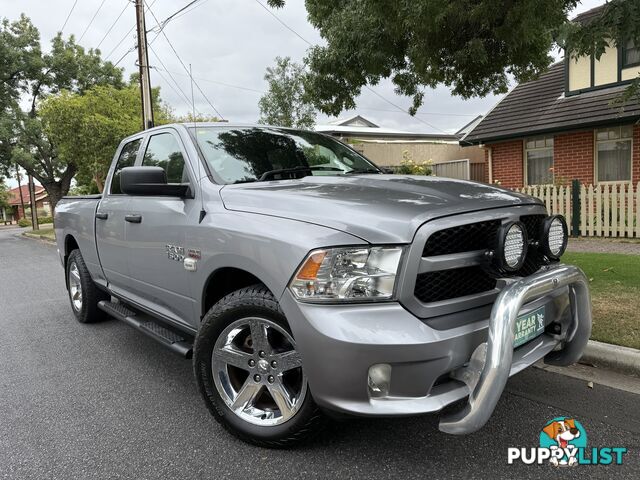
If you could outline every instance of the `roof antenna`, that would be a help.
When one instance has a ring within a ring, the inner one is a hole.
[[[206,215],[206,211],[204,207],[204,201],[201,182],[202,182],[201,167],[201,160],[197,146],[198,139],[196,111],[195,107],[194,90],[193,86],[194,84],[191,64],[189,64],[189,74],[191,86],[192,114],[192,118],[194,126],[194,137],[196,144],[197,165],[198,185],[199,193],[201,204],[201,210],[199,216],[199,223],[203,223],[202,222]]]

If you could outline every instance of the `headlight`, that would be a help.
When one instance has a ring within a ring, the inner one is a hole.
[[[295,297],[301,301],[314,302],[357,301],[387,300],[393,298],[396,277],[403,251],[403,247],[348,247],[316,250],[309,254],[293,278],[289,286]]]
[[[520,222],[511,222],[502,226],[498,232],[498,247],[496,253],[496,260],[499,268],[506,271],[516,271],[520,269],[524,263],[526,257],[528,244],[527,234],[524,225]]]
[[[546,218],[543,224],[541,240],[542,249],[545,255],[555,260],[559,259],[564,252],[566,248],[568,240],[568,228],[564,217],[560,215],[554,215]]]

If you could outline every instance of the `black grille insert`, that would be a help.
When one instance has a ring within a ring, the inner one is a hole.
[[[428,239],[423,250],[423,257],[458,253],[486,249],[490,248],[496,237],[497,231],[501,223],[500,219],[491,221],[480,222],[453,227],[438,231],[433,233]]]
[[[484,270],[479,267],[467,267],[464,268],[423,273],[417,275],[414,294],[420,301],[426,303],[439,301],[484,292],[496,288],[496,279],[488,275]]]
[[[414,291],[415,297],[423,303],[435,302],[489,291],[495,289],[497,282],[495,278],[509,276],[527,276],[536,272],[545,262],[545,258],[534,245],[530,245],[523,267],[519,271],[511,273],[501,273],[494,271],[488,266],[477,266],[418,274]],[[500,220],[491,220],[452,227],[435,232],[428,238],[423,250],[423,257],[451,254],[480,250],[486,250],[494,248],[498,229],[503,221]],[[525,226],[529,240],[539,240],[542,223],[547,216],[541,214],[523,216],[519,219]]]

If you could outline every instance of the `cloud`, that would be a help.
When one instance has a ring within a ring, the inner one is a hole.
[[[257,0],[201,0],[198,4],[168,23],[164,31],[185,65],[191,64],[194,77],[211,102],[229,121],[254,122],[259,118],[258,99],[267,86],[262,76],[276,56],[289,56],[296,60],[303,59],[308,45],[280,23],[261,7]],[[447,88],[442,87],[426,92],[424,105],[415,119],[406,113],[411,99],[397,96],[390,81],[383,81],[373,89],[385,98],[402,107],[406,112],[399,111],[366,89],[357,100],[358,112],[381,126],[417,132],[450,132],[456,130],[479,114],[486,113],[500,98],[494,96],[466,101],[450,95]],[[106,0],[81,42],[86,48],[97,45],[125,6],[130,4],[101,45],[102,54],[108,54],[121,39],[126,38],[108,59],[116,61],[135,44],[134,33],[126,34],[135,24],[134,6],[127,0]],[[48,47],[49,41],[61,27],[75,0],[60,0],[45,2],[38,0],[1,0],[3,16],[15,20],[23,11],[40,30],[44,48]],[[181,89],[190,99],[189,78],[163,35],[152,31],[148,35],[153,48],[179,85],[170,86],[171,80],[166,72],[151,71],[152,84],[161,86],[163,99],[181,115],[191,110],[189,104],[177,91]],[[289,0],[283,9],[273,12],[285,23],[311,43],[321,43],[319,33],[308,23],[303,1]],[[86,28],[102,0],[85,0],[78,2],[65,28],[65,35],[73,33],[78,37]],[[150,9],[160,22],[189,2],[188,0],[176,1],[156,0]],[[127,76],[136,71],[136,52],[131,52],[121,63]],[[203,113],[213,114],[212,109],[196,89],[196,108]],[[575,13],[589,9],[602,2],[592,0],[581,3]],[[147,12],[147,30],[157,26],[153,15]],[[150,53],[150,65],[162,68],[154,54]],[[320,116],[319,122],[327,118]]]

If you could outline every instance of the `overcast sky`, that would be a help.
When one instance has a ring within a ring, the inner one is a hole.
[[[255,122],[259,115],[257,102],[267,85],[262,76],[276,56],[288,56],[299,61],[304,57],[308,45],[269,14],[261,5],[266,5],[266,0],[201,0],[166,25],[164,32],[186,65],[192,64],[194,77],[208,98],[224,117],[232,121]],[[416,119],[400,111],[366,89],[357,101],[357,112],[382,126],[417,132],[454,132],[478,114],[485,114],[500,98],[493,96],[465,101],[450,95],[444,86],[427,92],[424,103]],[[64,29],[64,35],[74,34],[86,48],[100,46],[103,56],[116,63],[135,44],[134,32],[127,33],[136,24],[133,4],[128,0],[78,0]],[[40,31],[43,48],[48,48],[50,39],[60,30],[75,0],[0,0],[0,16],[16,19],[23,11]],[[320,43],[320,36],[308,22],[303,0],[288,0],[284,9],[272,11],[278,18],[310,43]],[[190,96],[188,76],[161,33],[151,46],[185,93]],[[185,114],[190,109],[166,73],[151,70],[152,84],[161,86],[161,96],[179,114]],[[184,0],[147,0],[153,13],[147,12],[147,30],[157,25],[154,16],[161,21],[191,1]],[[396,96],[389,81],[372,88],[385,98],[406,109],[410,103],[410,98]],[[131,51],[118,65],[125,68],[125,76],[135,71],[136,53]],[[196,108],[203,113],[215,114],[206,101],[196,90]],[[600,4],[603,0],[584,0],[576,10],[577,14]],[[160,60],[150,51],[150,65],[162,68]],[[147,40],[152,41],[157,35],[150,31]],[[342,112],[344,116],[356,112]],[[123,10],[122,16],[113,24]]]

